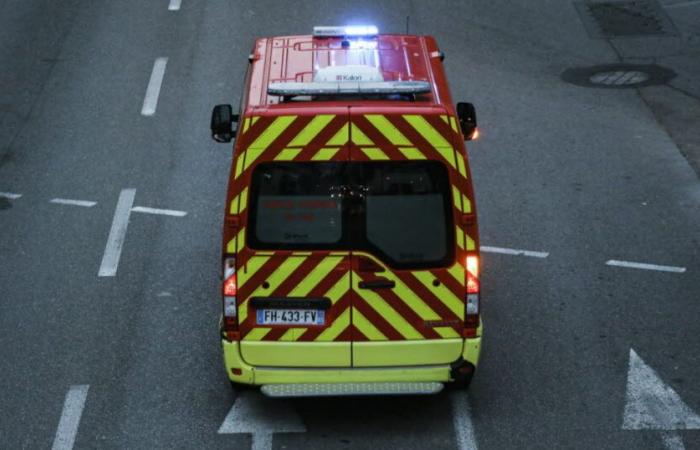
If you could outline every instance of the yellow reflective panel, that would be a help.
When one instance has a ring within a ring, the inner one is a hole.
[[[267,334],[272,330],[268,327],[261,327],[259,328],[254,328],[243,337],[243,341],[259,341]]]
[[[236,179],[242,174],[244,166],[244,162],[246,154],[246,151],[243,151],[238,157],[236,160],[236,168],[235,172],[234,179]]]
[[[348,123],[345,123],[341,129],[324,145],[329,146],[343,146],[348,142],[349,138],[349,128]]]
[[[350,324],[350,308],[346,308],[333,322],[331,326],[327,328],[316,337],[315,341],[332,341],[336,339]]]
[[[422,115],[403,115],[404,119],[408,122],[429,142],[435,147],[451,147],[451,145]]]
[[[245,133],[248,129],[250,125],[250,118],[248,117],[246,117],[244,123],[243,129],[243,133]]]
[[[294,149],[290,148],[284,148],[274,159],[274,160],[279,161],[289,161],[294,159],[300,153],[302,149],[298,148]]]
[[[269,146],[275,139],[280,136],[297,117],[298,116],[278,116],[268,127],[248,148],[247,153],[247,157],[245,163],[245,169],[251,166],[255,161]]]
[[[261,116],[253,116],[251,119],[251,126],[255,124],[260,117]]]
[[[392,272],[390,271],[384,276],[388,279],[394,281],[395,285],[393,289],[394,293],[413,311],[424,320],[437,320],[441,317],[435,312],[412,290],[398,277]]]
[[[270,258],[270,256],[260,256],[256,255],[251,257],[243,267],[237,274],[237,280],[239,290]]]
[[[458,170],[460,174],[463,178],[467,178],[466,171],[465,159],[463,155],[459,152],[458,153],[457,158],[457,162]]]
[[[361,296],[366,303],[380,315],[400,334],[406,339],[424,339],[424,337],[416,330],[380,296],[374,292],[356,288],[355,292]],[[355,277],[358,281],[360,278],[355,273]]]
[[[467,196],[463,194],[462,197],[463,212],[467,214],[470,213],[471,213],[471,202]]]
[[[230,204],[229,211],[230,214],[238,214],[239,210],[238,209],[239,199],[240,195],[237,195],[231,202]]]
[[[410,146],[414,144],[406,138],[384,115],[365,115],[365,118],[382,134],[394,145],[399,146]]]
[[[464,315],[464,303],[449,289],[442,283],[437,287],[432,285],[432,283],[435,278],[430,272],[424,271],[414,271],[413,275],[447,307],[458,317],[462,319]]]
[[[226,248],[227,253],[236,253],[236,239],[235,237],[229,241]]]
[[[335,155],[339,150],[339,148],[322,148],[318,150],[318,152],[310,159],[314,160],[318,160],[327,161],[333,158]]]
[[[269,285],[267,289],[262,286],[257,287],[250,297],[261,296],[268,296],[270,292],[272,292],[284,281],[288,278],[290,274],[300,266],[307,258],[306,256],[292,256],[286,258],[282,264],[269,276],[267,278]]]
[[[300,334],[300,332],[302,332],[307,329],[303,328],[290,328],[277,340],[280,341],[295,341],[299,338]]]
[[[457,123],[454,117],[450,116],[450,123],[452,128],[455,133],[458,133]]]
[[[366,147],[361,149],[369,159],[374,160],[389,160],[389,158],[381,149],[374,147]]]
[[[353,307],[352,314],[353,321],[353,325],[365,336],[370,340],[375,341],[383,340],[387,340],[387,337],[380,331],[357,309]]]
[[[447,270],[448,272],[460,285],[465,286],[465,268],[461,264],[457,263]]]
[[[244,247],[245,245],[245,232],[246,230],[244,226],[243,228],[241,228],[236,238],[236,250],[238,251]]]
[[[452,190],[454,206],[460,211],[462,211],[462,207],[460,199],[461,199],[461,193],[458,188],[454,185],[452,185]]]
[[[473,239],[467,234],[465,232],[465,236],[467,241],[467,251],[472,251],[476,249],[475,243]]]
[[[240,195],[240,202],[238,206],[238,208],[239,214],[245,211],[246,207],[247,207],[248,191],[248,187],[246,186],[242,193]]]
[[[360,146],[369,145],[375,145],[373,141],[356,125],[353,123],[351,127],[351,136],[352,142],[356,145]]]
[[[435,327],[434,329],[441,337],[446,338],[456,338],[461,336],[453,329],[454,328],[449,327]]]
[[[334,305],[350,288],[350,276],[349,271],[327,292],[323,295],[329,298]]]
[[[399,149],[406,158],[410,160],[425,160],[426,158],[424,154],[418,149],[414,147],[401,147]]]
[[[337,256],[328,256],[321,261],[291,292],[290,290],[289,297],[304,297],[327,276],[336,265],[342,261],[343,257]]]
[[[308,145],[335,117],[335,115],[317,115],[302,129],[288,145],[290,147],[299,147]]]
[[[462,229],[458,226],[456,226],[456,230],[455,235],[458,247],[462,249],[464,249],[464,244],[465,246],[464,239],[464,234]]]

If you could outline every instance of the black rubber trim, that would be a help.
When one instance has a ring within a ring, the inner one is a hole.
[[[329,298],[287,297],[255,297],[250,300],[251,305],[256,309],[260,309],[264,308],[271,309],[316,309],[325,310],[330,309],[332,304]]]
[[[395,282],[391,280],[385,279],[378,279],[380,280],[362,281],[359,282],[359,287],[362,289],[376,289],[395,288]]]

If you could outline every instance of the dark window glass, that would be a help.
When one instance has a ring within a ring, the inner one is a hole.
[[[420,268],[450,265],[454,258],[454,231],[448,175],[444,165],[434,161],[411,161],[407,162],[375,162],[265,163],[258,165],[254,171],[249,216],[249,244],[252,248],[301,250],[320,249],[354,250],[370,252],[394,268]]]

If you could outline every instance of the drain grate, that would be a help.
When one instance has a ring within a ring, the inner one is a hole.
[[[650,76],[648,73],[634,70],[615,70],[611,71],[601,71],[595,73],[589,77],[590,82],[594,84],[612,86],[637,85],[649,80]]]
[[[575,2],[575,6],[590,36],[596,38],[609,38],[655,36],[669,36],[677,34],[675,27],[658,2],[654,0],[630,0],[628,1],[585,1]]]
[[[633,88],[664,84],[675,76],[674,72],[666,68],[655,65],[640,65],[620,63],[578,68],[571,68],[564,71],[561,76],[564,81],[581,86],[605,88]]]

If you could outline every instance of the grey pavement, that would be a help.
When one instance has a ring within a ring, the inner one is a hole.
[[[548,0],[518,4],[510,1],[371,2],[271,1],[182,0],[180,11],[168,11],[168,2],[7,0],[0,19],[0,192],[23,194],[18,199],[0,199],[0,448],[49,448],[54,441],[66,393],[72,385],[90,385],[74,448],[250,448],[250,435],[216,433],[240,393],[231,390],[222,367],[218,336],[221,223],[231,148],[211,142],[208,129],[211,106],[218,103],[238,104],[247,55],[256,36],[308,33],[317,24],[373,22],[383,31],[404,33],[408,15],[411,33],[434,35],[447,55],[445,62],[454,101],[471,101],[477,106],[482,138],[468,145],[483,245],[549,252],[547,259],[483,253],[485,338],[481,364],[468,394],[476,442],[481,449],[558,448],[665,449],[659,430],[622,430],[629,352],[632,347],[691,408],[700,412],[700,184],[698,177],[700,79],[700,1],[663,2],[679,34],[663,38],[593,39],[588,35],[572,2]],[[335,449],[458,448],[449,391],[433,397],[310,399],[288,402],[308,431],[273,435],[273,448]],[[619,90],[588,88],[565,83],[559,76],[566,69],[621,61],[658,63],[679,74],[669,85]],[[136,189],[135,205],[187,211],[185,218],[132,213],[116,278],[97,277],[119,193],[126,188]],[[153,65],[157,57],[169,58],[155,116],[139,114]],[[605,265],[611,259],[684,267],[684,273],[637,270]],[[700,430],[681,430],[685,449],[700,449]],[[55,197],[96,201],[92,209],[50,203]]]

